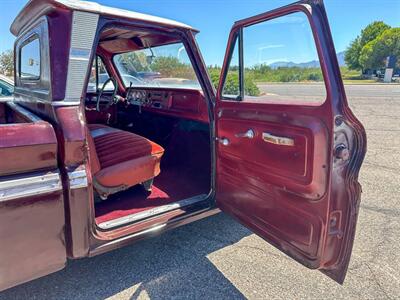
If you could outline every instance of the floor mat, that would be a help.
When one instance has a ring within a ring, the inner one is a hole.
[[[202,172],[196,172],[196,169],[180,167],[178,168],[169,167],[165,170],[161,170],[160,175],[155,178],[153,188],[151,193],[145,191],[141,185],[135,186],[130,189],[111,196],[107,200],[100,203],[96,203],[95,208],[96,221],[98,224],[104,222],[146,210],[180,200],[192,197],[201,194],[207,194],[209,190],[210,182],[209,174]]]

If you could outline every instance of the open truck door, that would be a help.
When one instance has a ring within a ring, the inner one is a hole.
[[[236,22],[231,31],[217,95],[215,110],[217,154],[216,197],[218,206],[275,247],[309,268],[318,269],[339,283],[344,281],[351,254],[360,199],[361,188],[357,178],[366,150],[365,131],[348,106],[327,18],[322,1],[302,1],[259,15]],[[299,84],[275,84],[261,83],[263,74],[269,79],[275,76],[292,76],[294,81],[301,81],[301,75],[306,72],[310,73],[306,80],[320,81],[310,86]],[[318,68],[320,73],[312,74]],[[315,50],[315,58],[311,53]]]

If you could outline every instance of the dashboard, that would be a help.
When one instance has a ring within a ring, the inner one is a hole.
[[[128,89],[127,93],[126,98],[127,103],[133,105],[139,105],[143,107],[148,107],[168,109],[171,108],[172,97],[173,97],[172,93],[164,91],[153,91],[133,89]]]
[[[146,89],[128,88],[126,94],[126,101],[128,105],[133,105],[140,106],[140,109],[156,113],[191,119],[208,123],[208,112],[205,98],[200,90],[167,89],[169,90]]]

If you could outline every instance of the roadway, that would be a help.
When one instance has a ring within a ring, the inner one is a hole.
[[[223,213],[185,226],[156,237],[97,257],[70,262],[67,268],[59,272],[0,293],[0,299],[169,299],[199,298],[254,299],[400,299],[400,243],[399,239],[400,225],[400,85],[346,85],[350,105],[364,124],[368,134],[368,152],[360,176],[363,191],[354,249],[347,277],[342,287],[319,272],[309,270],[290,259]],[[290,93],[294,95],[307,94],[310,88],[316,91],[315,86],[275,84],[262,87],[272,94]]]

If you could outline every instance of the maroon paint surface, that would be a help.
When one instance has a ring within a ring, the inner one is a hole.
[[[42,256],[35,261],[36,267],[27,264],[23,272],[19,272],[19,277],[10,277],[8,281],[3,281],[1,289],[47,274],[63,267],[66,253],[70,258],[77,258],[100,253],[107,250],[115,249],[133,241],[145,238],[147,235],[134,235],[119,243],[108,243],[122,236],[133,234],[162,222],[167,223],[165,230],[214,214],[216,210],[201,210],[197,212],[176,211],[162,216],[158,219],[146,221],[139,226],[130,226],[107,233],[99,232],[96,226],[93,203],[92,181],[86,141],[86,127],[84,113],[84,106],[73,106],[69,107],[53,106],[51,101],[63,100],[65,93],[69,48],[67,49],[70,34],[71,12],[58,5],[49,5],[46,1],[38,0],[27,5],[24,12],[16,19],[13,29],[15,35],[24,26],[24,22],[35,18],[41,13],[47,12],[49,28],[49,63],[52,69],[51,74],[52,99],[48,101],[39,101],[26,90],[24,94],[15,94],[14,101],[22,104],[27,109],[51,123],[57,138],[57,147],[51,144],[53,152],[58,153],[52,157],[52,165],[56,166],[58,162],[63,184],[64,192],[55,198],[51,196],[43,197],[47,202],[57,198],[57,205],[50,206],[40,205],[35,206],[38,210],[35,215],[48,214],[52,216],[47,219],[49,223],[44,222],[40,223],[49,230],[48,241],[37,235],[43,233],[37,220],[26,217],[27,213],[24,209],[30,206],[24,207],[17,219],[22,220],[20,226],[26,224],[30,231],[22,230],[17,226],[19,232],[13,236],[18,240],[10,242],[4,249],[12,255],[11,248],[19,242],[23,244],[23,236],[28,235],[34,237],[33,244],[23,249],[33,257],[40,244],[48,245],[48,258]],[[88,188],[69,189],[68,173],[86,167],[88,184]],[[32,143],[32,137],[37,135],[36,132],[27,132],[19,136],[18,140],[21,144],[26,143]],[[2,264],[2,272],[8,266],[16,266],[21,257],[3,257],[7,259],[7,266]],[[43,166],[31,158],[30,163],[35,171]],[[22,155],[31,153],[25,148],[22,153],[14,152],[13,160]],[[179,31],[187,36],[184,29],[169,28],[166,30]],[[12,223],[7,217],[1,221]],[[160,27],[148,21],[149,26]],[[31,197],[28,201],[36,201],[35,197]],[[43,139],[45,135],[39,134],[38,138]],[[6,211],[10,208],[16,212],[11,206],[6,206]],[[24,173],[28,168],[24,166]],[[181,116],[185,118],[185,112]]]
[[[217,204],[221,209],[237,218],[239,221],[279,249],[309,268],[319,269],[336,281],[342,283],[345,277],[350,257],[354,236],[360,192],[357,180],[359,169],[365,153],[365,131],[348,107],[328,23],[322,2],[309,0],[310,9],[304,6],[305,2],[297,3],[235,23],[231,33],[228,50],[233,42],[238,29],[244,26],[248,26],[296,11],[304,12],[309,18],[316,42],[327,90],[327,100],[320,106],[283,105],[252,102],[245,97],[242,102],[222,100],[218,95],[215,113],[218,138],[228,138],[231,142],[227,147],[221,144],[217,145]],[[263,131],[278,136],[293,138],[296,144],[292,147],[266,143],[262,138]],[[335,149],[340,143],[344,143],[351,153],[348,161],[334,159]],[[256,132],[254,140],[236,139],[235,134],[246,132],[250,128]],[[223,70],[228,67],[228,53],[225,58]],[[221,83],[217,94],[221,96]]]
[[[10,126],[0,127],[0,133],[1,137],[0,142],[0,175],[5,175],[57,168],[57,143],[54,132],[50,124],[43,122],[38,123],[22,123]],[[36,138],[31,137],[36,136]]]
[[[57,168],[57,140],[52,126],[48,123],[43,121],[33,122],[26,116],[9,108],[7,110],[7,120],[3,120],[7,125],[0,126],[0,176],[44,170],[53,169]],[[4,111],[5,103],[0,103]]]
[[[35,196],[18,199],[6,202],[0,202],[0,238],[1,242],[0,255],[0,271],[1,277],[0,286],[0,290],[43,276],[61,269],[65,266],[66,259],[65,246],[63,241],[64,237],[64,213],[62,197],[62,191],[56,193],[40,196]]]
[[[351,252],[360,197],[360,188],[357,179],[366,148],[364,129],[348,107],[326,16],[320,1],[307,1],[312,7],[311,20],[327,86],[328,100],[320,107],[306,107],[285,105],[244,103],[217,101],[192,31],[148,22],[147,26],[160,30],[178,33],[188,44],[188,54],[198,74],[204,93],[176,92],[177,102],[164,111],[151,108],[143,108],[149,112],[208,122],[212,125],[216,118],[217,136],[229,138],[232,143],[229,149],[217,144],[217,204],[265,239],[306,266],[319,269],[339,282],[344,280]],[[55,271],[63,266],[66,254],[71,258],[90,256],[111,250],[148,236],[139,232],[153,226],[167,224],[164,229],[170,229],[218,212],[205,208],[198,212],[174,211],[153,219],[107,232],[102,232],[96,227],[91,174],[86,139],[87,131],[83,105],[70,107],[57,107],[29,96],[19,94],[14,99],[49,122],[33,132],[28,129],[38,125],[17,124],[17,129],[0,148],[10,161],[29,156],[31,161],[24,160],[21,165],[0,165],[0,174],[23,172],[59,166],[63,182],[64,193],[26,199],[1,206],[0,237],[7,245],[2,249],[0,271],[7,270],[13,275],[1,284],[0,289]],[[13,31],[16,35],[28,20],[34,19],[40,12],[48,11],[49,29],[52,101],[62,100],[65,94],[68,47],[71,26],[71,13],[61,4],[50,5],[46,0],[39,0],[28,4],[13,26]],[[284,149],[280,146],[269,145],[260,140],[260,134],[265,131],[284,136],[293,136],[296,149]],[[301,10],[308,13],[300,3],[236,23],[233,29],[294,11]],[[87,172],[88,188],[69,189],[68,172],[85,168]],[[339,141],[348,145],[351,160],[345,162],[334,158],[334,149]],[[257,133],[255,143],[245,140],[238,141],[234,134],[243,132],[252,127]],[[100,22],[112,21],[125,26],[137,26],[134,20],[100,17]],[[208,114],[205,101],[212,107],[216,104],[215,114]],[[37,255],[36,266],[26,258]],[[186,93],[190,102],[180,101]],[[22,153],[16,150],[15,143],[19,143]],[[22,249],[14,255],[15,245]],[[27,208],[34,210],[35,216],[28,213]],[[8,229],[8,224],[17,224],[14,228]],[[13,130],[0,125],[0,130]],[[20,268],[16,267],[18,263],[23,263]],[[232,33],[228,47],[232,42]]]
[[[64,240],[64,228],[65,222],[62,190],[41,195],[35,195],[0,201],[0,239],[1,243],[0,252],[0,291],[15,285],[47,274],[58,270],[64,267],[66,260]],[[9,175],[1,179],[17,179],[32,172],[43,171],[57,171],[57,140],[52,126],[44,121],[30,122],[28,117],[20,115],[19,119],[22,123],[0,125],[0,176]],[[13,119],[18,113],[14,111],[9,111],[7,116]]]
[[[168,92],[168,97],[157,101],[161,103],[162,107],[160,108],[156,108],[149,106],[144,106],[143,110],[154,113],[159,114],[173,116],[196,121],[204,122],[208,123],[209,121],[206,101],[202,92],[198,90],[180,89],[169,89],[144,89],[150,93],[159,92],[160,90]]]

